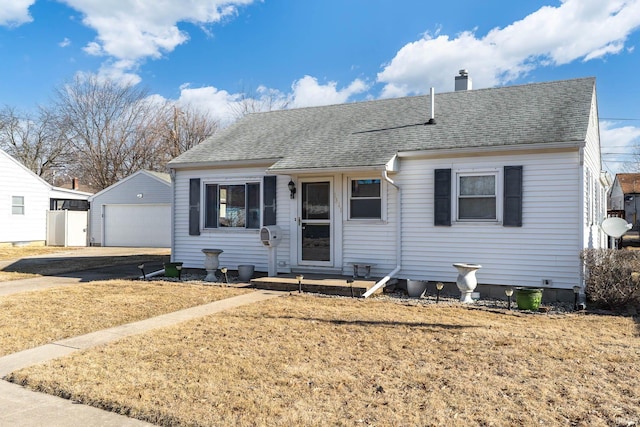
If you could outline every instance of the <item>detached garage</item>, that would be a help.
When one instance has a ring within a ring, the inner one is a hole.
[[[90,222],[90,245],[95,246],[157,247],[171,247],[171,180],[168,174],[142,170],[95,194],[89,199],[91,203]]]

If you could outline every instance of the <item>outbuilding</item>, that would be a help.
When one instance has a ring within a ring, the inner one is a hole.
[[[90,223],[90,246],[155,247],[171,247],[171,208],[172,186],[169,174],[143,170],[141,170],[97,193],[89,199],[91,204]]]

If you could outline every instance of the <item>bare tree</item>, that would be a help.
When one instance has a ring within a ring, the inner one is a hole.
[[[36,174],[56,186],[55,177],[56,171],[64,170],[69,159],[70,151],[64,140],[62,132],[56,124],[55,116],[48,109],[39,108],[37,114],[20,113],[14,108],[6,106],[0,111],[0,147]]]
[[[261,86],[254,90],[248,89],[241,90],[239,99],[230,105],[230,107],[237,119],[241,118],[246,115],[252,113],[286,109],[289,104],[289,98],[283,96],[281,92]]]
[[[213,119],[207,114],[200,111],[190,106],[180,106],[175,103],[167,103],[164,113],[156,127],[159,139],[163,141],[163,144],[166,155],[166,160],[168,161],[199,144],[217,131],[219,127],[218,122]]]
[[[147,91],[132,85],[104,79],[91,75],[78,76],[70,83],[56,89],[54,103],[58,116],[59,127],[65,131],[65,137],[74,154],[72,169],[88,184],[99,190],[107,187],[140,169],[164,170],[162,148],[153,127],[163,113],[163,107],[147,96]]]

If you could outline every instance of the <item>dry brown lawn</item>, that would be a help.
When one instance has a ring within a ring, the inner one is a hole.
[[[0,260],[7,260],[16,259],[61,252],[66,252],[75,250],[78,248],[42,246],[0,246]]]
[[[45,290],[21,293],[0,297],[0,356],[8,354],[58,340],[140,320],[248,292],[247,290],[161,281],[144,281],[112,280],[67,287],[53,288]]]
[[[0,271],[0,282],[4,282],[9,281],[25,279],[36,277],[40,276],[38,275],[29,273],[11,272]]]
[[[293,295],[247,306],[123,340],[14,373],[10,380],[43,391],[166,426],[255,425],[366,425],[391,426],[444,425],[553,425],[596,426],[637,425],[640,421],[640,340],[637,326],[632,317],[569,314],[559,315],[482,310],[444,304],[420,306],[377,300],[327,298]]]

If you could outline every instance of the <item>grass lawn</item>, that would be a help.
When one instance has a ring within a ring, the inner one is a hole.
[[[144,319],[248,292],[247,290],[161,281],[146,281],[112,280],[67,287],[53,288],[45,290],[21,293],[0,297],[0,356],[12,353],[54,341]]]
[[[10,380],[43,391],[166,426],[253,425],[520,425],[562,425],[585,426],[637,425],[640,421],[640,339],[634,317],[574,314],[556,315],[483,310],[444,304],[423,306],[407,305],[391,301],[315,297],[296,294],[242,307],[112,343],[11,374]]]
[[[61,252],[67,252],[75,250],[77,248],[42,246],[0,246],[0,260],[7,260],[16,259]]]
[[[0,282],[4,282],[8,281],[26,279],[40,276],[39,275],[29,273],[11,272],[0,271]]]

